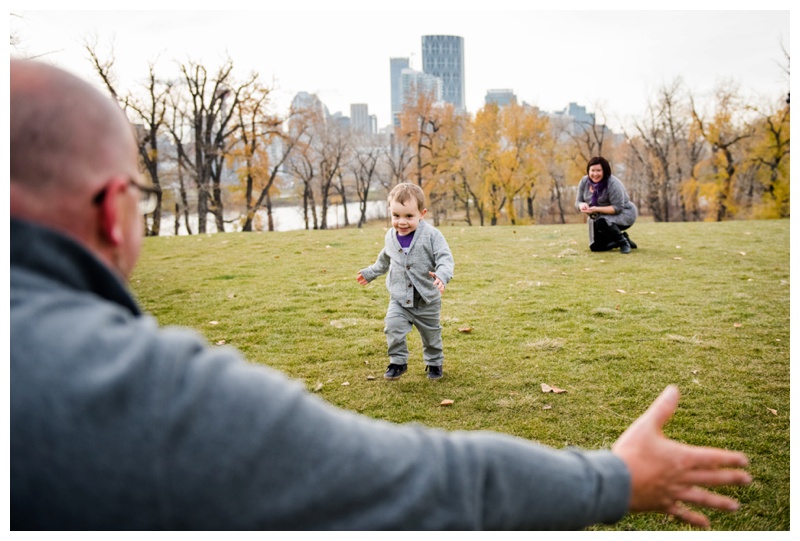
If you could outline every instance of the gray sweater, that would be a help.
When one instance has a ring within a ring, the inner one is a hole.
[[[440,231],[421,219],[416,230],[407,255],[398,242],[394,228],[390,228],[385,235],[385,244],[374,264],[360,271],[362,275],[368,282],[387,272],[386,285],[392,299],[404,306],[412,306],[414,288],[427,304],[440,298],[440,293],[429,273],[431,270],[446,286],[452,278],[454,271],[454,260],[447,242]]]
[[[627,510],[631,479],[623,462],[610,452],[557,451],[517,438],[494,433],[452,433],[416,426],[397,425],[334,408],[297,383],[264,366],[247,363],[233,348],[211,347],[194,331],[159,327],[151,317],[142,314],[123,285],[99,261],[70,239],[12,218],[10,232],[10,529],[104,530],[399,529],[571,529],[620,519]]]
[[[613,206],[615,211],[613,215],[605,214],[599,215],[608,221],[621,226],[629,226],[633,225],[638,215],[638,211],[634,203],[630,200],[623,184],[616,176],[610,175],[608,182],[608,186],[605,192],[599,196],[598,201],[596,206]],[[577,192],[575,204],[577,210],[581,202],[590,203],[592,198],[592,193],[590,189],[592,183],[588,176],[585,176],[580,180]]]

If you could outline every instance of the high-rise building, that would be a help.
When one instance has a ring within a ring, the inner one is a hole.
[[[402,85],[401,78],[402,70],[410,68],[409,58],[390,58],[390,73],[391,95],[391,119],[395,119],[398,114],[402,111],[403,106]]]
[[[295,95],[291,103],[292,110],[297,112],[302,111],[310,112],[316,115],[323,122],[327,122],[330,117],[329,111],[316,94],[310,94],[302,90]],[[289,129],[291,133],[295,133],[302,128],[298,123],[300,121],[293,119],[289,119]]]
[[[401,76],[401,96],[403,104],[416,102],[417,97],[421,94],[426,94],[430,96],[434,102],[443,100],[442,91],[442,80],[438,77],[414,70],[410,68],[402,69]]]
[[[584,126],[584,128],[591,126],[595,124],[595,115],[592,113],[588,113],[585,106],[581,106],[574,102],[570,102],[564,113],[568,116],[572,117],[574,122]]]
[[[351,104],[350,109],[350,126],[353,131],[357,131],[364,134],[373,134],[371,118],[370,117],[367,104]]]
[[[495,103],[501,106],[513,104],[517,104],[517,98],[511,89],[489,89],[485,97],[485,104]]]
[[[464,45],[464,40],[461,36],[438,35],[422,36],[422,61],[424,73],[438,77],[442,80],[442,99],[446,102],[453,104],[460,111],[465,111]]]

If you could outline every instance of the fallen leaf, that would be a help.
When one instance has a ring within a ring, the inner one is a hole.
[[[314,388],[313,390],[314,392],[318,392],[322,390],[323,388],[323,384],[320,382],[318,382]]]
[[[350,384],[350,383],[346,381],[341,384],[343,386],[349,386]]]
[[[365,365],[369,365],[369,361],[367,360],[365,360],[364,363]]]
[[[618,312],[620,310],[620,306],[618,303],[615,308]]]
[[[375,380],[375,376],[369,375],[367,376],[366,377],[366,378],[368,381]]]
[[[682,260],[682,257],[675,257],[672,259],[677,260]]]
[[[232,293],[227,295],[227,298],[232,299],[235,297],[235,294]]]
[[[615,290],[619,293],[624,294],[626,293],[626,291],[621,289],[619,289]]]
[[[551,392],[557,394],[563,393],[566,392],[565,390],[552,386],[542,383],[541,386],[542,392],[546,393]]]
[[[460,327],[458,328],[459,332],[466,333],[470,333],[473,331],[473,327],[469,326],[465,327]]]
[[[549,404],[545,404],[542,409],[544,410],[548,410],[552,409],[552,406]]]
[[[740,255],[745,256],[746,254],[746,252],[739,252]]]
[[[771,408],[767,408],[773,415],[777,416],[778,414],[777,410]]]
[[[440,406],[449,406],[453,405],[454,401],[455,400],[449,399],[444,399],[440,404]]]
[[[742,324],[740,323],[735,323],[734,322],[733,327],[738,328],[742,327]]]
[[[216,345],[223,345],[227,342],[224,339],[222,340],[220,340],[216,342]]]
[[[217,325],[220,323],[217,321],[210,321],[209,324],[212,325]]]

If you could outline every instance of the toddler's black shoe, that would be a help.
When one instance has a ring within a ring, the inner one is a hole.
[[[426,368],[427,374],[427,378],[432,380],[439,379],[443,377],[442,366],[437,366],[427,365]]]
[[[383,377],[388,380],[396,380],[400,378],[407,370],[407,364],[400,365],[396,364],[390,364],[387,369]]]

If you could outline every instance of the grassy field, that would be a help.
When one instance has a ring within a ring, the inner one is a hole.
[[[743,508],[735,514],[711,513],[714,530],[788,530],[790,526],[790,224],[788,220],[714,223],[637,223],[629,233],[640,247],[629,255],[588,251],[585,225],[548,226],[442,227],[456,260],[455,277],[444,293],[442,315],[445,351],[444,379],[433,382],[426,380],[417,331],[408,335],[412,359],[402,380],[390,383],[381,378],[387,364],[383,323],[388,297],[382,277],[362,288],[354,279],[359,269],[373,263],[383,244],[384,228],[147,238],[132,286],[144,308],[163,323],[194,327],[213,344],[235,346],[252,362],[271,365],[304,382],[309,389],[340,407],[400,423],[417,422],[450,430],[483,429],[502,431],[557,447],[608,448],[625,427],[640,414],[667,384],[676,383],[682,392],[681,406],[665,431],[668,436],[692,444],[732,448],[749,454],[754,482],[750,487],[719,490],[740,499]],[[631,516],[613,526],[596,529],[670,530],[687,528],[658,514]],[[563,389],[565,393],[543,393],[542,384]],[[439,405],[446,398],[454,401],[450,408]]]

